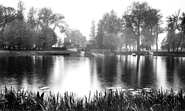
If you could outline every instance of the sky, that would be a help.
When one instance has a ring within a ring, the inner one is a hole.
[[[26,8],[25,14],[27,14],[28,10],[32,7],[39,9],[44,8],[42,7],[47,7],[51,8],[54,13],[59,13],[64,15],[66,21],[70,28],[75,28],[80,30],[83,35],[87,37],[88,40],[89,38],[91,23],[91,21],[94,20],[96,24],[97,24],[100,19],[102,19],[103,15],[107,12],[109,12],[113,9],[117,14],[120,18],[121,17],[128,6],[130,6],[133,1],[144,1],[148,2],[149,6],[161,10],[161,14],[163,14],[163,20],[165,20],[167,16],[169,16],[175,13],[181,8],[181,12],[185,12],[185,0],[21,0],[23,1]],[[17,4],[19,0],[0,0],[0,4],[6,6],[15,7],[13,8],[17,9]],[[57,32],[58,36],[63,36],[58,33]],[[161,35],[164,36],[164,35],[165,34]]]

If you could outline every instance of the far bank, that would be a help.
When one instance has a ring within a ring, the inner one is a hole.
[[[5,56],[25,56],[40,55],[57,55],[72,56],[76,56],[80,55],[80,52],[71,51],[67,50],[63,51],[62,49],[62,51],[56,50],[50,50],[40,51],[42,50],[36,51],[14,51],[10,50],[12,51],[6,50],[1,50],[0,53],[0,55]]]

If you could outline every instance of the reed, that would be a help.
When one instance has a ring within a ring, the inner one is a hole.
[[[173,88],[169,91],[163,91],[161,88],[160,90],[156,89],[147,89],[129,90],[123,89],[125,90],[116,90],[110,89],[103,91],[105,92],[100,92],[96,91],[91,97],[91,93],[90,91],[89,96],[79,97],[77,97],[75,93],[72,93],[66,92],[62,95],[58,93],[56,94],[52,94],[51,92],[48,94],[37,92],[36,93],[29,91],[16,91],[12,89],[14,88],[8,89],[5,87],[2,91],[1,89],[0,98],[0,110],[5,111],[184,111],[185,109],[185,93],[183,89],[182,89],[177,92],[173,91]]]

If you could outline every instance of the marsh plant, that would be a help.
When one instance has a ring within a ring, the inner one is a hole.
[[[173,91],[172,89],[169,91],[163,91],[161,88],[160,90],[154,89],[149,89],[128,90],[124,89],[120,90],[107,89],[103,92],[99,92],[97,91],[93,94],[89,93],[89,96],[79,97],[74,93],[65,92],[64,94],[52,94],[51,92],[47,93],[41,92],[43,93],[37,92],[35,93],[31,91],[16,91],[12,89],[14,88],[9,89],[8,90],[6,86],[2,91],[1,89],[0,98],[0,111],[184,111],[185,109],[185,94],[183,89],[182,89],[177,92]]]

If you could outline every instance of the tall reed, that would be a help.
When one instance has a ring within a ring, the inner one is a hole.
[[[16,91],[12,89],[14,88],[8,89],[5,86],[4,90],[1,90],[0,97],[0,110],[5,111],[184,111],[185,109],[185,94],[183,89],[182,89],[176,93],[172,89],[169,91],[164,91],[161,89],[159,90],[155,89],[145,90],[147,89],[135,90],[116,90],[110,89],[103,92],[99,92],[97,91],[93,94],[89,93],[89,96],[79,97],[74,93],[72,93],[66,92],[62,95],[58,93],[56,94],[52,94],[51,92],[48,94],[37,92],[36,93],[29,91]]]

